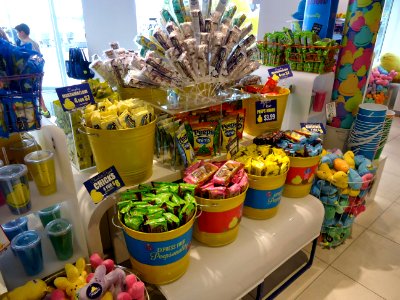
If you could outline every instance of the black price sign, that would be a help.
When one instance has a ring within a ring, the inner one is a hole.
[[[318,23],[314,23],[312,27],[311,31],[315,32],[317,35],[319,34],[323,26],[323,25]]]
[[[89,104],[93,104],[95,103],[90,87],[88,83],[84,83],[82,84],[76,85],[59,88],[56,88],[56,91],[64,111],[71,111],[77,108],[86,106]]]
[[[94,203],[96,204],[100,202],[107,196],[113,193],[125,185],[121,178],[114,166],[113,166],[107,169],[86,181],[84,183],[85,187],[89,193]]]
[[[257,100],[255,110],[256,108],[256,124],[259,124],[269,122],[277,121],[277,101],[278,100],[275,99],[271,100],[264,100],[258,101]]]

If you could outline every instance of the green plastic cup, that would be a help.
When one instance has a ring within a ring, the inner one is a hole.
[[[62,207],[58,204],[55,205],[50,207],[48,207],[42,210],[39,210],[38,213],[39,217],[44,228],[45,228],[48,223],[56,219],[62,218],[61,217],[61,213],[60,208]]]
[[[59,260],[67,260],[72,257],[73,253],[72,230],[72,226],[69,221],[65,219],[60,218],[49,222],[46,226],[45,230],[50,240],[55,251],[56,255]]]

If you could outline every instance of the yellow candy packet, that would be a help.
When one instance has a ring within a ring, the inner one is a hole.
[[[264,165],[264,163],[263,162],[258,160],[252,159],[251,164],[251,173],[252,175],[261,176],[263,175]]]
[[[102,118],[101,117],[100,112],[101,111],[97,110],[93,112],[92,112],[91,116],[91,120],[92,128],[96,129],[100,129],[101,127]]]
[[[238,142],[237,131],[237,121],[236,117],[232,116],[227,116],[229,117],[224,118],[221,123],[222,146],[222,152],[228,152],[228,146],[230,149],[230,147],[233,143]]]
[[[120,124],[117,116],[110,116],[102,120],[100,127],[102,129],[109,130],[113,130],[122,129],[121,125]]]
[[[119,122],[124,129],[129,128],[134,128],[136,127],[136,123],[134,119],[128,110],[127,108],[118,118]]]

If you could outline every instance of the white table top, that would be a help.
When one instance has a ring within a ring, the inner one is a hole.
[[[186,273],[178,280],[170,284],[158,286],[167,299],[176,300],[214,299],[218,300],[225,299],[238,299],[248,293],[288,259],[317,237],[319,234],[324,214],[324,208],[320,201],[309,194],[307,197],[297,199],[283,197],[277,215],[269,220],[253,220],[243,217],[240,226],[238,237],[233,243],[222,247],[208,247],[194,240],[190,252],[190,264]]]

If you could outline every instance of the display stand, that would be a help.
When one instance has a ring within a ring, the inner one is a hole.
[[[10,247],[4,252],[0,254],[0,269],[3,274],[8,289],[12,289],[23,284],[28,281],[37,278],[42,278],[64,268],[65,263],[73,263],[80,257],[87,257],[88,255],[85,239],[84,230],[79,215],[79,209],[70,160],[67,151],[67,146],[64,132],[57,126],[49,125],[43,125],[40,131],[32,132],[36,139],[43,149],[53,151],[56,164],[57,193],[47,196],[40,196],[33,181],[29,182],[31,194],[31,210],[24,215],[28,215],[28,228],[36,230],[40,233],[41,238],[44,264],[44,268],[42,272],[34,276],[27,276],[24,271],[18,259],[13,253]],[[57,259],[50,241],[46,235],[38,217],[32,213],[58,203],[61,204],[61,213],[62,217],[70,221],[73,227],[73,233],[74,255],[66,261],[61,261]],[[2,224],[19,217],[10,213],[9,208],[5,205],[0,208],[0,218]]]
[[[312,109],[312,102],[313,90],[320,90],[326,92],[325,103],[331,102],[332,90],[334,79],[334,73],[332,72],[321,74],[293,71],[293,76],[279,82],[279,84],[287,87],[291,86],[291,93],[288,100],[282,124],[282,130],[294,129],[300,127],[300,123],[311,122],[326,123],[325,108],[320,112],[314,112]],[[274,67],[260,66],[260,68],[252,74],[261,76],[261,80],[265,83],[269,75],[268,70]]]
[[[295,199],[283,197],[277,215],[269,220],[253,220],[243,217],[240,226],[238,237],[233,243],[222,247],[208,247],[194,240],[190,253],[190,264],[186,273],[178,280],[170,284],[159,286],[160,290],[167,298],[176,300],[193,299],[239,299],[248,293],[264,281],[264,279],[300,250],[319,236],[324,213],[324,209],[320,201],[314,197],[309,195],[303,198]]]

